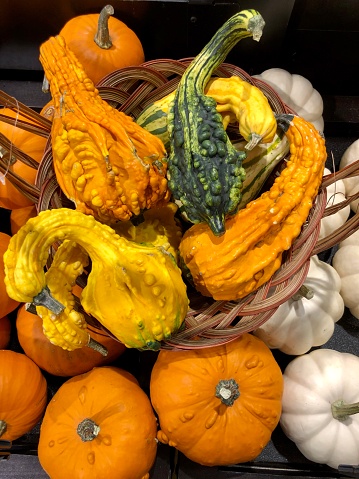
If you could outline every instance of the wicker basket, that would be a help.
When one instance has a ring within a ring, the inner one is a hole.
[[[318,241],[321,219],[336,212],[358,197],[359,193],[334,206],[326,208],[326,188],[339,179],[359,175],[359,161],[343,169],[325,177],[310,214],[299,236],[283,257],[283,264],[270,280],[256,291],[243,299],[234,301],[216,301],[203,297],[189,286],[190,309],[186,317],[184,329],[173,336],[170,340],[163,342],[163,349],[188,349],[203,348],[228,342],[247,332],[251,332],[267,321],[280,305],[294,295],[303,284],[308,273],[310,257],[330,249],[359,228],[359,213],[355,214],[340,228],[325,239]],[[108,75],[97,85],[101,96],[114,107],[136,118],[146,106],[174,90],[192,58],[179,60],[161,59],[147,62],[139,66],[123,68]],[[49,138],[48,143],[42,162],[38,166],[28,157],[11,145],[0,134],[0,144],[6,148],[11,147],[20,160],[38,169],[36,185],[30,185],[9,171],[8,179],[37,204],[38,211],[66,206],[72,208],[73,204],[60,191],[52,166],[52,154],[50,140],[51,123],[14,99],[1,92],[0,99],[3,104],[39,121],[38,133]],[[213,75],[224,77],[237,76],[259,87],[267,97],[275,113],[294,113],[270,86],[261,80],[253,78],[241,69],[231,64],[223,63]],[[234,140],[240,137],[237,128],[228,132]],[[99,328],[103,328],[94,318],[86,317],[90,323]],[[0,171],[6,172],[5,157],[0,160]],[[34,131],[34,127],[24,124],[23,128]]]

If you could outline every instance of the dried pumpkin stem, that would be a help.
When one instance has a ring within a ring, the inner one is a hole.
[[[89,347],[94,350],[98,352],[103,356],[107,356],[108,355],[108,351],[106,347],[103,346],[103,345],[92,338],[90,338],[89,342],[87,345],[87,347]]]
[[[295,301],[302,299],[302,298],[311,299],[314,297],[314,293],[312,289],[303,284],[295,294],[293,295],[291,299]]]
[[[83,442],[86,442],[91,441],[97,437],[100,431],[100,427],[91,419],[87,418],[82,421],[79,424],[77,428],[77,432]]]
[[[114,8],[110,5],[106,5],[101,11],[99,16],[97,32],[94,38],[95,43],[102,49],[109,49],[112,47],[112,43],[109,32],[108,21],[109,17],[114,14]]]
[[[52,297],[50,290],[46,287],[41,290],[33,299],[33,304],[36,306],[43,306],[50,310],[52,312],[57,315],[61,313],[65,308],[59,301]]]
[[[3,435],[7,428],[7,424],[4,420],[0,420],[0,438]]]
[[[350,404],[345,403],[343,400],[338,400],[334,402],[331,405],[332,414],[334,418],[340,421],[344,421],[350,417],[351,415],[359,413],[359,402],[354,403]]]
[[[220,380],[216,387],[216,397],[220,399],[222,403],[228,406],[232,406],[235,400],[239,397],[240,393],[239,392],[239,388],[237,383],[233,378],[228,380]]]

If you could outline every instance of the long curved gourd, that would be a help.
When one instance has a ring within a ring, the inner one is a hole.
[[[275,117],[268,100],[258,87],[236,76],[225,78],[213,77],[209,80],[204,90],[205,95],[213,98],[216,102],[216,109],[222,116],[225,130],[229,123],[238,123],[240,133],[246,141],[245,148],[250,151],[259,143],[268,143],[273,140],[277,126]],[[160,138],[163,142],[167,150],[169,150],[169,139],[167,127],[167,116],[169,105],[176,95],[174,91],[159,100],[155,101],[143,110],[136,120],[138,124]]]
[[[271,188],[226,221],[226,233],[218,239],[206,224],[193,225],[184,235],[180,245],[180,254],[185,267],[189,270],[196,289],[205,296],[210,296],[218,300],[234,300],[246,296],[268,281],[281,264],[283,252],[289,249],[300,231],[309,214],[320,185],[327,155],[324,140],[312,124],[297,116],[284,115],[276,121],[284,129],[289,142],[291,155],[280,175],[275,180]]]
[[[83,290],[80,299],[82,306],[87,313],[95,318],[117,338],[128,347],[158,349],[161,340],[167,339],[180,328],[188,310],[188,300],[185,285],[181,276],[181,272],[172,256],[163,249],[150,245],[137,244],[119,236],[110,226],[102,224],[89,215],[85,215],[77,211],[65,208],[42,211],[38,216],[29,220],[12,238],[4,256],[5,274],[5,283],[9,296],[23,302],[34,302],[52,309],[51,303],[48,307],[47,299],[56,295],[48,287],[45,274],[43,270],[47,260],[49,247],[57,241],[69,240],[76,243],[85,250],[91,260],[91,270],[87,277],[87,285]]]
[[[251,36],[256,40],[260,39],[264,25],[264,20],[258,12],[252,9],[240,12],[234,15],[221,27],[210,41],[191,63],[182,76],[176,91],[174,101],[169,105],[168,120],[168,129],[170,140],[170,153],[168,161],[169,186],[174,198],[182,203],[185,214],[192,223],[206,222],[217,237],[225,232],[225,217],[235,212],[240,200],[242,183],[245,173],[241,165],[245,154],[236,150],[230,141],[224,128],[221,115],[217,112],[215,99],[204,95],[204,89],[213,72],[223,61],[229,52],[239,40]]]
[[[40,60],[49,83],[55,112],[53,118],[51,134],[53,154],[53,162],[58,183],[65,195],[73,201],[80,212],[93,215],[102,222],[110,224],[118,220],[127,220],[134,215],[139,215],[141,211],[168,202],[170,195],[167,186],[166,172],[167,168],[166,153],[162,142],[156,137],[136,124],[131,117],[113,108],[101,98],[98,91],[73,53],[67,47],[64,40],[60,35],[49,39],[40,46]]]

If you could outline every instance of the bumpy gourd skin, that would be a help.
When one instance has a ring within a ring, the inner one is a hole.
[[[197,290],[206,296],[210,296],[218,300],[235,300],[246,296],[268,281],[281,265],[283,252],[289,249],[306,221],[321,183],[327,154],[324,140],[312,124],[297,116],[287,115],[278,120],[278,124],[285,129],[290,146],[290,158],[280,176],[276,178],[271,188],[258,198],[253,200],[226,221],[226,233],[220,238],[215,237],[208,226],[204,224],[193,225],[184,235],[180,245],[180,253],[184,266],[188,270]]]
[[[167,160],[163,142],[136,124],[131,117],[113,108],[104,101],[73,53],[67,47],[64,40],[60,35],[49,39],[40,46],[40,60],[49,83],[55,111],[51,133],[54,167],[58,183],[65,195],[75,203],[77,209],[83,213],[93,215],[102,222],[110,224],[119,220],[126,221],[143,210],[166,203],[170,196],[166,180]]]
[[[43,269],[48,257],[48,248],[58,240],[69,240],[75,242],[84,249],[91,259],[91,270],[87,278],[87,284],[81,295],[81,303],[85,311],[94,317],[116,337],[128,347],[158,349],[161,340],[167,339],[180,328],[188,310],[188,301],[186,287],[182,279],[181,272],[172,256],[163,249],[150,245],[142,245],[127,240],[117,235],[111,227],[100,223],[92,217],[70,209],[62,208],[42,212],[35,218],[30,219],[12,238],[7,251],[4,256],[6,288],[10,297],[17,298],[22,302],[32,302],[46,286],[46,277]]]
[[[253,35],[254,39],[259,40],[265,22],[256,10],[246,10],[231,17],[216,34],[189,66],[183,75],[177,88],[174,100],[169,106],[168,117],[168,129],[170,140],[170,154],[168,162],[169,186],[174,198],[182,203],[184,212],[190,221],[194,223],[206,222],[217,237],[225,232],[225,216],[235,212],[241,197],[241,188],[245,173],[241,165],[245,153],[236,151],[231,143],[224,128],[221,115],[217,112],[215,100],[204,94],[204,89],[214,70],[225,58],[232,47],[241,39]]]

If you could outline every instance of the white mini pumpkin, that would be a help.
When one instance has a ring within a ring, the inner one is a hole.
[[[283,374],[284,380],[284,390],[282,400],[282,412],[280,424],[287,437],[293,441],[304,456],[311,461],[337,468],[340,464],[355,465],[359,463],[359,396],[359,358],[353,354],[340,352],[328,349],[318,349],[294,359],[288,364]],[[346,415],[348,411],[348,405],[353,405],[351,415]]]
[[[318,131],[324,131],[323,108],[323,100],[319,92],[315,89],[310,81],[301,75],[291,73],[281,68],[271,68],[258,75],[253,76],[262,80],[269,84],[278,94],[285,103],[290,107],[300,116],[314,124]]]
[[[359,160],[359,139],[355,140],[345,151],[341,158],[339,167],[341,169],[353,163],[354,161]],[[343,179],[346,191],[347,196],[351,196],[359,191],[359,178],[357,175],[356,177],[348,178]],[[355,212],[358,211],[359,199],[352,201],[350,205],[352,210]]]
[[[312,347],[324,345],[334,333],[334,324],[342,317],[344,310],[344,302],[339,292],[341,287],[340,277],[332,266],[322,261],[316,256],[312,256],[310,260],[310,267],[304,285],[313,293],[313,297],[309,299],[301,295],[297,295],[282,304],[270,318],[253,333],[265,342],[268,347],[279,350],[290,355],[299,355],[308,352]]]

